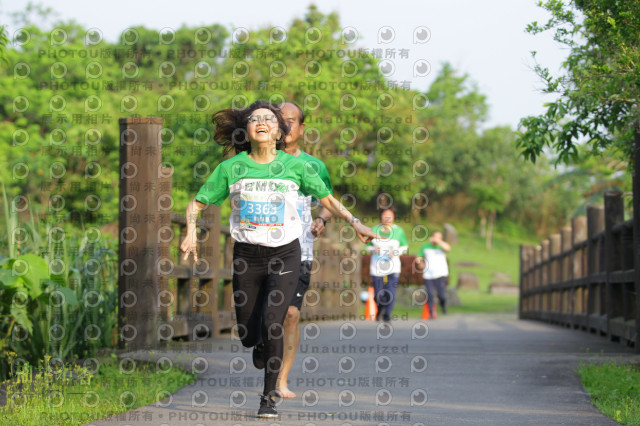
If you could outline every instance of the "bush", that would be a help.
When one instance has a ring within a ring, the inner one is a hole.
[[[15,363],[27,363],[38,367],[46,355],[60,361],[92,357],[98,348],[113,345],[112,334],[117,324],[117,256],[113,249],[106,247],[96,228],[90,228],[86,231],[36,223],[32,215],[30,224],[18,227],[16,205],[8,205],[6,196],[3,191],[6,222],[6,234],[3,241],[9,256],[0,255],[0,344],[7,349],[0,354],[0,379],[8,378],[11,368],[6,350],[16,353]]]

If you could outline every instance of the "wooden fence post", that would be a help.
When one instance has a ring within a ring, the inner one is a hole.
[[[616,318],[622,315],[623,301],[623,288],[621,284],[613,282],[612,277],[612,273],[618,269],[620,264],[621,255],[620,251],[621,247],[619,234],[613,232],[613,226],[624,221],[624,207],[621,192],[608,192],[604,194],[605,212],[605,232],[604,249],[605,253],[604,264],[604,269],[607,275],[606,282],[606,294],[605,313],[607,324],[607,333],[610,338],[613,338],[611,331],[611,321]]]
[[[587,239],[587,218],[583,216],[572,218],[572,245],[574,248],[572,255],[571,266],[572,279],[577,280],[586,276],[585,261],[585,256],[589,248],[583,244],[581,249],[575,248]],[[579,303],[579,298],[582,297],[582,291],[583,287],[572,286],[568,294],[568,298],[570,317],[569,323],[572,328],[578,326],[576,319],[576,304]]]
[[[561,269],[561,281],[567,281],[571,280],[570,255],[570,251],[572,248],[572,231],[571,227],[566,226],[561,228],[561,252],[565,254],[562,256]]]
[[[530,290],[528,283],[528,246],[521,243],[520,248],[520,281],[519,279],[520,287],[520,293],[518,311],[518,319],[523,319],[524,318],[523,314],[527,311],[527,307],[529,299],[528,291]],[[525,298],[527,299],[525,304]]]
[[[536,311],[537,301],[538,294],[532,292],[535,290],[535,273],[534,269],[535,259],[535,247],[532,245],[528,245],[526,249],[527,249],[527,259],[526,264],[527,276],[527,288],[530,293],[527,304],[528,318],[532,318],[532,315],[535,315]]]
[[[583,325],[587,330],[591,328],[590,320],[590,316],[594,314],[599,300],[599,285],[594,281],[594,277],[601,271],[600,258],[600,253],[602,249],[596,235],[604,230],[604,206],[587,206],[587,230],[588,246],[587,265],[589,280],[585,287],[586,291],[585,312],[586,317]]]
[[[549,268],[549,280],[550,284],[556,284],[563,281],[561,274],[559,272],[561,271],[560,267],[562,263],[562,258],[556,258],[561,252],[561,236],[558,234],[551,234],[549,238],[550,263]],[[554,294],[553,298],[555,299],[554,304],[554,310],[559,311],[562,303],[561,298],[561,292],[558,294]],[[558,311],[553,314],[557,321],[560,316]]]
[[[541,252],[541,263],[540,267],[541,273],[541,283],[543,287],[548,287],[550,283],[549,270],[549,240],[544,240],[540,242]],[[545,319],[548,320],[552,319],[553,315],[554,303],[554,294],[546,291],[544,293],[544,310],[543,314]]]
[[[172,302],[172,296],[169,290],[169,273],[173,267],[170,252],[170,244],[174,237],[171,227],[171,213],[173,205],[172,192],[172,188],[173,168],[161,167],[158,171],[159,182],[157,208],[159,213],[158,216],[158,250],[157,271],[159,275],[160,288],[161,292],[158,296],[158,301],[160,308],[162,323],[168,323],[169,319],[169,307]],[[168,334],[162,334],[168,337]]]
[[[541,320],[542,314],[545,308],[545,301],[544,294],[540,291],[543,285],[542,280],[541,268],[542,256],[542,249],[539,245],[535,247],[534,257],[535,279],[535,286],[538,291],[537,295],[537,299],[536,308],[537,313],[536,317]]]
[[[530,245],[528,248],[528,286],[531,291],[536,291],[537,285],[536,271],[535,267],[536,261],[536,246]],[[539,302],[540,298],[540,294],[534,292],[531,296],[529,303],[529,307],[531,314],[535,319],[540,307]]]
[[[158,295],[161,289],[158,275],[155,271],[158,242],[158,217],[157,210],[158,172],[161,161],[161,141],[160,132],[162,124],[162,118],[140,117],[120,119],[120,180],[119,187],[120,195],[119,218],[119,267],[120,271],[118,281],[120,347],[135,350],[156,347],[158,342],[157,329],[161,322],[161,316],[158,301]]]
[[[561,252],[563,253],[562,258],[561,267],[562,269],[561,274],[562,276],[561,281],[566,283],[572,280],[573,278],[571,271],[570,265],[572,254],[572,231],[571,227],[566,226],[561,228]]]
[[[572,218],[571,226],[572,234],[572,246],[576,246],[586,240],[587,236],[587,221],[586,217],[582,216],[580,217]],[[585,272],[583,268],[583,264],[582,260],[583,256],[581,252],[576,252],[571,263],[572,276],[574,279],[585,276]]]

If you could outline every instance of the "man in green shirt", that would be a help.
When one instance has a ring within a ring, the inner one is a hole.
[[[311,210],[311,204],[318,201],[309,196],[299,194],[298,201],[298,213],[302,219],[303,233],[300,237],[301,253],[300,274],[295,294],[290,303],[284,323],[284,348],[282,366],[276,388],[280,396],[284,398],[295,398],[296,394],[288,388],[287,379],[296,355],[300,339],[299,321],[304,295],[310,284],[311,267],[313,259],[313,251],[314,237],[320,237],[324,231],[326,222],[333,216],[330,211],[323,207],[316,218],[312,221]],[[290,129],[285,139],[285,152],[305,161],[315,169],[329,191],[333,193],[329,175],[326,167],[322,161],[300,150],[298,142],[303,135],[305,126],[304,121],[304,113],[300,107],[294,103],[285,103],[280,105],[282,114]]]

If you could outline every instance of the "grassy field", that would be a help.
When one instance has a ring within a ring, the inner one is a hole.
[[[494,239],[492,251],[486,250],[484,238],[468,233],[461,233],[459,235],[459,243],[453,246],[448,255],[451,269],[450,278],[451,285],[456,285],[458,281],[458,274],[462,272],[474,273],[478,278],[480,291],[488,291],[494,273],[501,273],[509,275],[512,283],[518,284],[519,276],[519,242],[498,238]],[[478,265],[472,267],[458,266],[462,262]]]
[[[462,306],[450,306],[447,313],[504,313],[517,314],[518,296],[514,295],[493,295],[486,292],[476,291],[461,291],[457,293],[461,300]],[[406,315],[410,319],[417,319],[421,317],[423,307],[413,307],[399,304],[394,307],[393,315],[403,316]]]

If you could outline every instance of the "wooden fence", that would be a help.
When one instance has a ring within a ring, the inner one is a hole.
[[[173,168],[162,161],[162,118],[138,117],[120,119],[119,252],[120,273],[118,282],[120,347],[150,349],[174,338],[185,337],[191,340],[198,340],[231,328],[234,323],[231,286],[233,241],[229,234],[229,228],[220,224],[220,209],[214,205],[208,206],[201,211],[201,219],[197,220],[199,262],[195,265],[192,257],[185,261],[178,248],[186,232],[185,215],[173,212],[172,185]],[[310,289],[307,293],[302,314],[307,319],[339,318],[358,314],[359,306],[357,295],[361,286],[359,249],[341,249],[324,237],[318,245],[319,249],[314,264]]]
[[[599,333],[610,338],[630,345],[635,344],[636,351],[640,352],[638,341],[640,298],[640,287],[635,276],[633,241],[633,220],[624,221],[624,206],[621,192],[605,194],[604,206],[591,206],[587,208],[587,216],[574,218],[569,227],[562,228],[560,233],[551,235],[538,246],[522,245],[521,250],[520,303],[519,310],[520,318],[541,320],[578,329]]]

